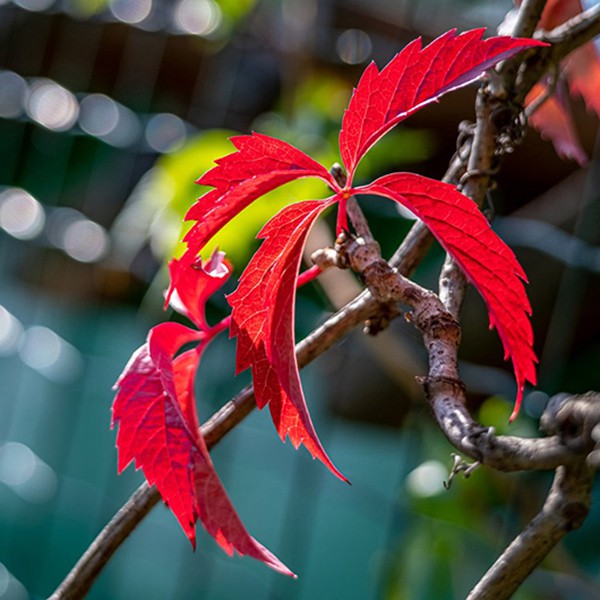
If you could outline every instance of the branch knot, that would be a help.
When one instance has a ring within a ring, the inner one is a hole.
[[[540,421],[540,429],[545,433],[551,435],[557,435],[563,444],[573,452],[586,454],[590,453],[590,459],[595,463],[600,462],[596,457],[600,452],[600,393],[591,391],[584,394],[578,395],[559,394],[551,397]]]

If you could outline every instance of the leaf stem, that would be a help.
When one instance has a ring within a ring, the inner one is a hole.
[[[207,343],[223,331],[229,328],[231,324],[231,314],[224,318],[216,324],[209,328],[206,333],[205,343]]]
[[[349,231],[349,228],[347,210],[348,197],[346,194],[342,194],[339,196],[337,217],[336,226],[336,235],[338,238],[341,234]]]
[[[320,266],[315,264],[298,275],[296,284],[296,288],[299,288],[315,279],[324,271]]]

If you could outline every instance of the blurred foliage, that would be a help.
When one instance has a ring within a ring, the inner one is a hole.
[[[224,16],[232,22],[238,21],[246,16],[250,10],[254,8],[257,0],[215,0],[215,2],[220,8]]]
[[[69,0],[68,4],[72,11],[82,17],[90,17],[106,10],[110,4],[110,0]]]

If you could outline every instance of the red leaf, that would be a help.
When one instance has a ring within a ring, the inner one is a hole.
[[[149,484],[156,486],[166,504],[170,507],[195,548],[195,523],[198,517],[206,529],[228,554],[248,555],[264,562],[276,571],[293,576],[291,571],[247,532],[231,503],[216,473],[206,446],[198,428],[198,420],[194,401],[193,382],[203,348],[203,334],[176,323],[164,323],[152,329],[145,344],[135,353],[117,383],[118,391],[113,407],[113,426],[118,424],[119,473],[134,459],[136,468],[142,468]],[[195,340],[202,341],[196,349],[185,352],[173,360],[173,355],[183,344]]]
[[[574,160],[582,166],[586,165],[588,161],[586,153],[580,144],[567,100],[561,92],[557,89],[553,95],[546,99],[543,103],[529,118],[530,124],[537,129],[543,138],[552,142],[559,157]],[[546,84],[536,84],[526,98],[526,105],[529,105],[546,92]]]
[[[551,140],[558,155],[564,159],[573,159],[583,166],[587,164],[587,157],[580,144],[572,119],[565,92],[561,88],[559,81],[555,94],[536,110],[529,120],[545,139]],[[568,81],[570,90],[573,95],[580,95],[584,100],[589,111],[593,111],[600,117],[600,63],[600,57],[594,42],[589,42],[570,53],[561,63],[561,69]],[[548,0],[537,28],[550,30],[581,13],[583,9],[581,0]],[[544,84],[537,84],[528,95],[525,103],[527,107],[546,89]],[[517,1],[517,6],[522,3]]]
[[[368,185],[352,190],[357,194],[375,194],[387,197],[407,207],[423,221],[444,248],[455,260],[482,296],[487,306],[490,320],[490,327],[496,327],[504,347],[505,357],[512,359],[518,389],[516,403],[512,418],[518,414],[525,382],[536,383],[536,357],[532,347],[533,335],[529,317],[531,309],[522,281],[526,281],[526,276],[511,250],[492,230],[488,222],[475,204],[451,185],[413,174],[399,173],[385,176]]]
[[[188,265],[182,260],[173,259],[169,264],[172,291],[169,301],[170,305],[178,312],[187,317],[202,331],[206,331],[208,327],[205,318],[205,305],[207,301],[227,280],[232,270],[231,264],[224,259],[224,253],[215,252],[210,259],[203,264],[199,259]]]
[[[583,8],[580,0],[548,0],[545,5],[537,28],[548,31],[556,27],[571,18],[582,12]],[[522,3],[520,0],[514,3],[519,7]]]
[[[333,199],[300,202],[286,207],[271,219],[259,234],[265,240],[242,274],[237,290],[228,296],[232,311],[231,335],[238,337],[236,368],[238,372],[250,367],[252,371],[255,396],[259,409],[269,404],[274,423],[282,440],[288,436],[296,449],[301,444],[305,445],[313,457],[319,459],[339,478],[346,480],[333,465],[318,439],[307,408],[300,382],[294,344],[294,308],[297,278],[303,250],[310,227],[323,210],[333,203]]]
[[[584,100],[589,111],[594,111],[597,116],[600,117],[600,95],[598,91],[600,88],[600,58],[597,48],[593,42],[589,42],[568,55],[562,63],[565,72],[569,81],[569,85],[571,92],[575,95],[580,95]]]
[[[600,96],[597,91],[600,87],[600,57],[595,43],[590,41],[570,53],[561,63],[561,67],[568,80],[571,92],[575,95],[580,95],[584,100],[588,110],[593,111],[600,117]],[[584,9],[580,0],[549,0],[546,5],[540,21],[539,27],[549,31],[581,13]]]
[[[471,83],[483,75],[485,70],[527,48],[544,45],[539,41],[507,37],[494,37],[484,40],[480,39],[485,29],[477,29],[457,35],[455,30],[448,31],[422,49],[420,38],[410,43],[380,72],[374,62],[368,66],[355,89],[349,105],[344,115],[340,137],[340,150],[350,181],[361,158],[376,141],[394,126],[424,106],[439,99],[443,94]]]
[[[226,224],[256,199],[282,185],[301,177],[317,177],[335,189],[339,187],[329,172],[322,166],[304,153],[286,142],[264,135],[255,133],[251,135],[235,136],[231,140],[237,151],[216,161],[217,165],[202,176],[197,182],[215,188],[204,195],[191,207],[185,219],[197,221],[184,238],[188,247],[182,259],[183,263],[187,265],[193,262],[198,254],[210,239]]]
[[[120,423],[117,437],[118,457],[118,471],[122,472],[133,459],[136,463],[136,468],[142,468],[150,485],[156,484],[157,488],[180,522],[186,533],[194,544],[194,528],[193,505],[189,476],[185,471],[186,462],[177,463],[183,450],[194,438],[193,429],[184,416],[176,395],[175,373],[171,364],[171,358],[175,351],[184,344],[202,339],[203,334],[176,323],[164,323],[151,330],[147,342],[134,353],[116,384],[118,391],[113,406],[113,426]],[[152,357],[151,340],[155,350]],[[182,375],[177,377],[182,386]]]

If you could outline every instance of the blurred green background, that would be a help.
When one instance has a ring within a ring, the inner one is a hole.
[[[341,115],[363,66],[372,58],[382,65],[418,34],[427,40],[450,28],[496,27],[512,4],[505,0],[387,0],[0,0],[0,595],[0,600],[45,599],[57,586],[104,525],[143,480],[132,468],[116,476],[115,432],[110,430],[111,388],[133,350],[143,343],[149,327],[164,319],[162,294],[167,283],[164,264],[178,248],[182,216],[203,190],[193,182],[231,147],[226,137],[254,130],[284,138],[329,166],[338,159],[337,136]],[[444,600],[464,597],[505,545],[537,511],[549,484],[549,474],[497,474],[484,469],[444,490],[452,449],[433,425],[413,376],[426,372],[418,333],[406,323],[395,323],[387,332],[368,340],[358,331],[304,371],[302,378],[318,432],[332,459],[354,485],[344,487],[306,454],[281,444],[266,414],[254,413],[213,451],[216,466],[248,530],[300,575],[298,581],[287,580],[249,559],[228,559],[203,532],[195,554],[169,510],[159,505],[118,551],[90,591],[90,599],[337,599]],[[526,394],[523,414],[514,426],[506,426],[516,389],[479,297],[470,293],[465,304],[461,372],[470,392],[469,401],[483,423],[517,434],[536,436],[537,420],[550,394],[600,389],[600,285],[600,173],[594,149],[597,124],[576,101],[572,108],[592,164],[586,170],[560,161],[533,132],[507,161],[490,202],[498,217],[494,226],[517,253],[529,276],[541,385]],[[466,89],[417,114],[373,150],[358,174],[365,179],[395,168],[441,177],[454,150],[458,123],[472,117],[473,89]],[[570,535],[516,596],[520,599],[600,599],[599,511],[596,504],[583,530]],[[265,220],[288,201],[326,195],[322,184],[304,181],[275,192],[239,217],[217,241],[240,273],[257,243],[254,236]],[[233,378],[234,344],[223,337],[206,352],[198,379],[199,413],[204,420],[249,381],[247,374]],[[297,322],[299,337],[324,319],[359,288],[356,279],[346,273],[300,293]],[[412,222],[384,200],[365,199],[362,204],[385,253],[390,255]],[[416,275],[421,284],[434,286],[443,254],[435,247]],[[326,221],[314,230],[311,242],[316,248],[332,238]],[[211,320],[223,316],[223,299],[208,307]]]

